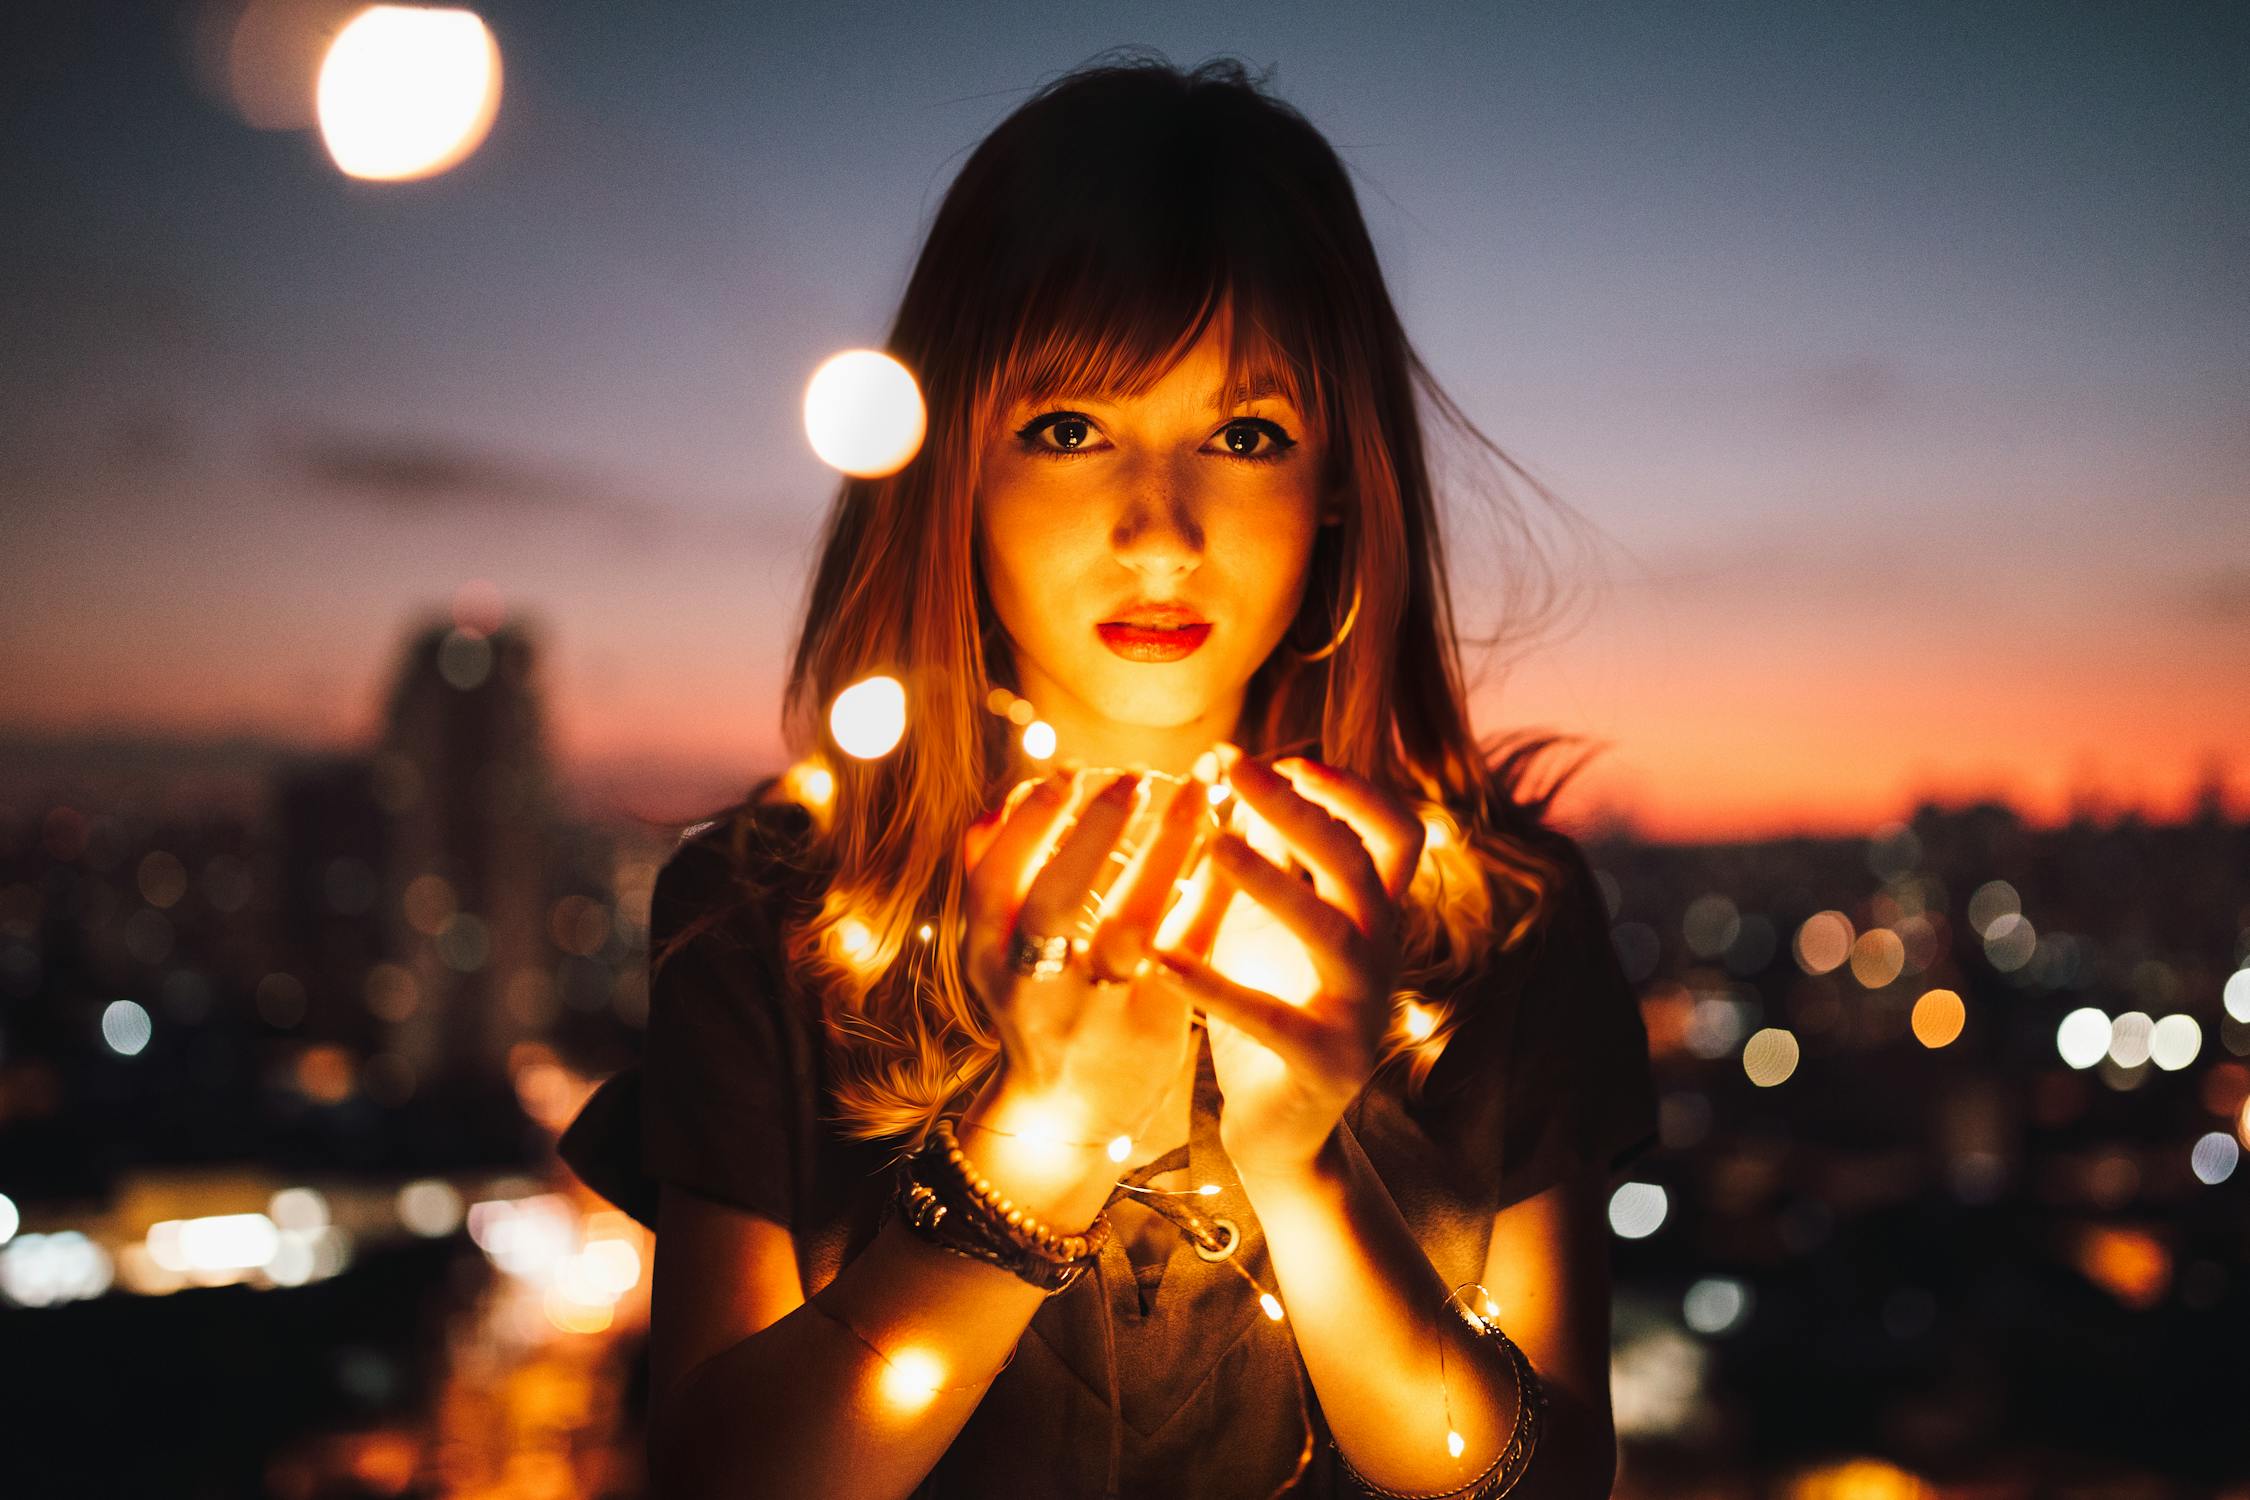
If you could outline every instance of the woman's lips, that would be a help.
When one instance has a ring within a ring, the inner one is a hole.
[[[1097,632],[1110,651],[1123,659],[1139,662],[1168,662],[1182,659],[1199,649],[1212,631],[1208,621],[1167,627],[1106,621],[1097,626]]]

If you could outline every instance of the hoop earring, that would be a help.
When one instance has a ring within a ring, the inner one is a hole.
[[[1361,587],[1355,577],[1353,597],[1345,618],[1328,642],[1318,649],[1309,653],[1293,646],[1301,660],[1307,663],[1320,661],[1331,657],[1347,638],[1356,622],[1361,607],[1362,597]]]

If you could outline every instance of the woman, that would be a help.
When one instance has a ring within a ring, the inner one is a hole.
[[[1469,731],[1414,381],[1436,393],[1405,341],[1343,166],[1315,129],[1224,61],[1193,71],[1134,61],[1082,70],[1042,89],[977,147],[937,213],[886,346],[922,379],[930,440],[899,474],[843,485],[805,611],[787,706],[808,762],[687,837],[658,879],[646,1061],[600,1090],[562,1142],[580,1175],[655,1227],[651,1460],[661,1494],[909,1495],[1607,1494],[1611,1482],[1606,1191],[1655,1132],[1646,1039],[1586,863],[1527,785],[1538,740],[1486,761]],[[898,750],[873,762],[825,753],[824,717],[837,692],[873,672],[903,680],[912,716]],[[1305,988],[1279,1000],[1225,955],[1241,912],[1293,934]],[[1116,770],[1054,773],[1022,750],[1023,701],[1055,729],[1060,761]]]

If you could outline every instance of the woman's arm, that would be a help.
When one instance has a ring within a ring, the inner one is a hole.
[[[1441,1493],[1480,1473],[1508,1442],[1518,1403],[1512,1364],[1502,1350],[1442,1307],[1449,1292],[1349,1131],[1340,1126],[1315,1159],[1303,1168],[1241,1173],[1264,1230],[1286,1312],[1336,1442],[1356,1470],[1385,1489]],[[1547,1385],[1547,1419],[1533,1462],[1511,1494],[1533,1500],[1607,1496],[1615,1470],[1607,1394],[1607,1247],[1600,1220],[1600,1186],[1564,1183],[1498,1215],[1484,1284],[1502,1308],[1501,1322]],[[1450,1427],[1464,1439],[1460,1458],[1450,1456],[1446,1388],[1450,1388]],[[1437,1361],[1444,1342],[1444,1383]]]
[[[1044,1300],[1042,1292],[1002,1269],[936,1248],[894,1220],[806,1306],[787,1229],[770,1221],[666,1187],[660,1211],[651,1334],[653,1387],[649,1450],[654,1491],[669,1497],[768,1495],[903,1497],[936,1466]],[[979,1136],[978,1168],[1015,1201],[1051,1225],[1090,1225],[1114,1185],[1114,1167],[1105,1160],[1062,1163],[1047,1155],[1019,1161],[1007,1137]],[[970,1120],[1008,1119],[1016,1100],[999,1091],[969,1112]]]

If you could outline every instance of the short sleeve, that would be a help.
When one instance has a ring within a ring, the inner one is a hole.
[[[1528,939],[1514,1023],[1502,1064],[1501,1203],[1517,1202],[1584,1170],[1593,1169],[1612,1179],[1656,1146],[1656,1096],[1647,1036],[1636,993],[1611,943],[1608,908],[1590,866],[1576,842],[1555,830],[1544,831],[1565,872],[1548,916]]]
[[[607,1081],[568,1128],[557,1150],[587,1184],[646,1223],[652,1223],[659,1186],[666,1182],[790,1226],[796,1219],[798,1170],[815,1068],[804,1023],[795,1016],[780,947],[779,893],[764,897],[747,893],[721,826],[680,844],[660,870],[651,899],[649,1006],[642,1062]],[[693,935],[672,946],[694,924]]]

